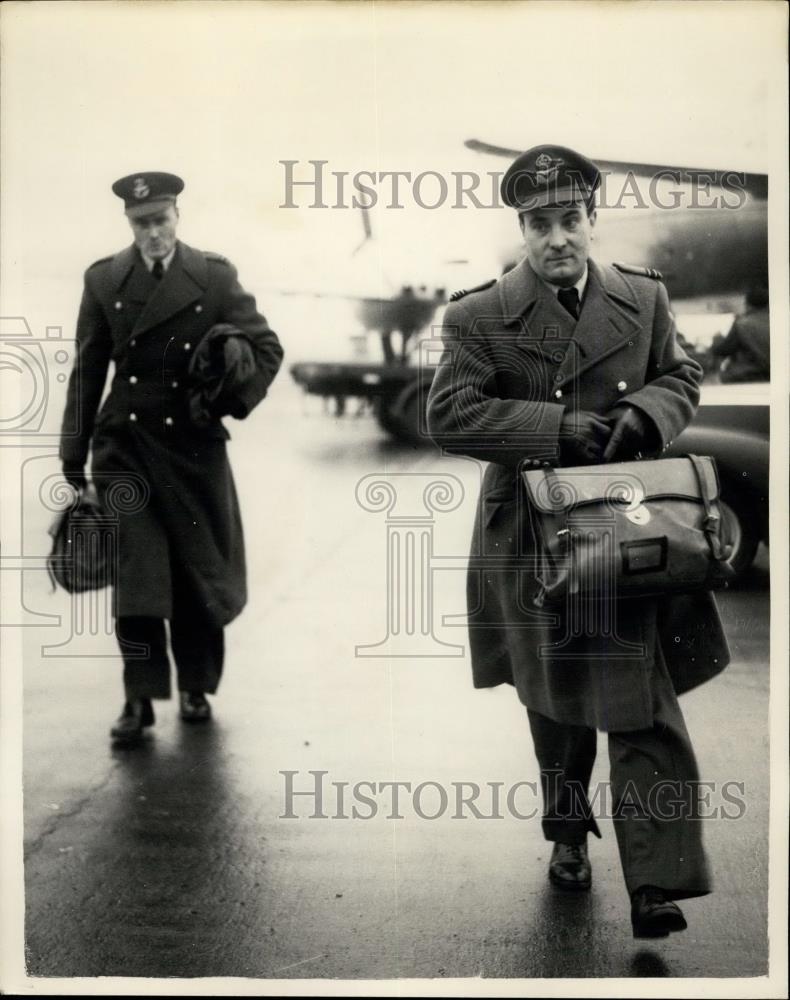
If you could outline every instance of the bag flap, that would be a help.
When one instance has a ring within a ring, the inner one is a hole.
[[[639,461],[601,465],[523,471],[521,474],[530,500],[538,510],[546,514],[561,513],[581,504],[615,501],[635,506],[647,499],[669,496],[680,496],[695,500],[701,500],[701,478],[708,498],[712,503],[718,496],[717,477],[713,461],[708,455],[697,459],[701,475],[697,475],[694,465],[688,457]]]

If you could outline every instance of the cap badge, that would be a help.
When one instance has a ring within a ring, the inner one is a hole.
[[[554,159],[544,152],[537,157],[535,163],[536,178],[542,181],[548,183],[556,179],[559,168],[565,161],[560,158]]]
[[[144,178],[139,177],[134,180],[133,191],[134,196],[138,199],[142,199],[148,197],[150,193],[150,189]]]

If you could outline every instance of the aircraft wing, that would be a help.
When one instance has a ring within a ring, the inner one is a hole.
[[[680,181],[689,183],[694,181],[702,175],[716,177],[733,177],[737,175],[740,186],[754,197],[763,200],[768,196],[768,179],[766,174],[729,170],[713,169],[665,164],[654,164],[590,157],[603,171],[614,173],[632,174],[639,177],[652,177],[661,172],[670,172],[680,176]],[[463,145],[474,151],[514,159],[524,151],[501,146],[475,139],[468,139]]]

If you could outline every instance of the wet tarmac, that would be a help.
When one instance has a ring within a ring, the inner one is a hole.
[[[232,425],[232,452],[248,545],[250,605],[227,632],[227,670],[208,726],[181,724],[173,702],[156,702],[157,723],[135,748],[111,748],[107,730],[121,707],[120,667],[109,635],[68,636],[69,604],[61,594],[50,596],[44,574],[30,574],[25,603],[36,614],[63,614],[61,627],[31,624],[26,630],[24,727],[26,948],[31,976],[253,977],[268,978],[760,976],[766,972],[768,768],[768,577],[765,551],[741,588],[720,598],[734,660],[722,675],[681,699],[705,781],[742,783],[743,816],[706,821],[706,838],[717,886],[712,896],[683,903],[689,930],[657,942],[634,941],[611,822],[603,820],[603,840],[591,842],[594,885],[591,893],[568,897],[551,889],[545,876],[549,852],[537,818],[476,818],[471,809],[442,808],[442,788],[454,794],[459,782],[510,787],[537,777],[524,711],[511,689],[473,691],[465,651],[463,570],[479,474],[476,464],[386,442],[371,419],[339,421],[308,413],[286,377],[247,425]],[[387,605],[388,553],[404,525],[427,544],[434,563],[430,630],[408,629],[409,607]],[[428,481],[440,477],[461,498],[421,510]],[[355,784],[409,781],[395,810],[390,795]],[[358,483],[371,472],[396,485],[397,498],[382,500],[373,483]],[[286,791],[315,792],[316,771],[324,772],[320,807],[313,793],[289,798]],[[607,778],[606,747],[602,741],[593,781]],[[483,813],[496,813],[487,790],[478,803]],[[539,804],[525,793],[519,811]]]

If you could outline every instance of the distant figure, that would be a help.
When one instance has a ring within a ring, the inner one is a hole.
[[[216,692],[224,663],[224,627],[240,613],[246,602],[245,554],[240,512],[226,450],[228,434],[220,420],[225,415],[243,420],[265,395],[284,355],[277,337],[237,279],[236,269],[222,256],[192,248],[175,237],[179,216],[176,200],[185,183],[173,174],[153,172],[121,178],[111,188],[123,201],[134,244],[88,267],[76,330],[78,351],[68,390],[60,455],[66,480],[79,492],[87,487],[85,468],[91,450],[93,480],[105,507],[125,491],[129,498],[118,514],[118,558],[114,597],[116,631],[124,662],[125,705],[110,734],[115,742],[136,743],[155,720],[151,700],[170,698],[171,686],[165,619],[177,671],[181,718],[188,722],[208,720],[212,712],[206,695]],[[223,375],[216,396],[194,408],[192,361],[221,357],[220,371],[248,369],[245,377],[232,384]],[[115,363],[111,389],[100,408],[111,359]]]
[[[430,323],[436,310],[445,300],[445,289],[439,288],[431,295],[426,286],[420,286],[418,294],[411,285],[404,285],[398,295],[389,300],[370,300],[376,310],[373,314],[376,320],[382,324],[380,334],[385,363],[403,365],[408,363],[409,343],[413,336]],[[392,335],[395,330],[401,333],[400,353],[397,354],[392,343]]]
[[[768,288],[754,285],[748,292],[746,298],[747,310],[736,318],[728,334],[718,342],[714,342],[711,348],[711,354],[724,360],[718,372],[721,383],[764,381],[770,380],[770,350],[769,299]]]

